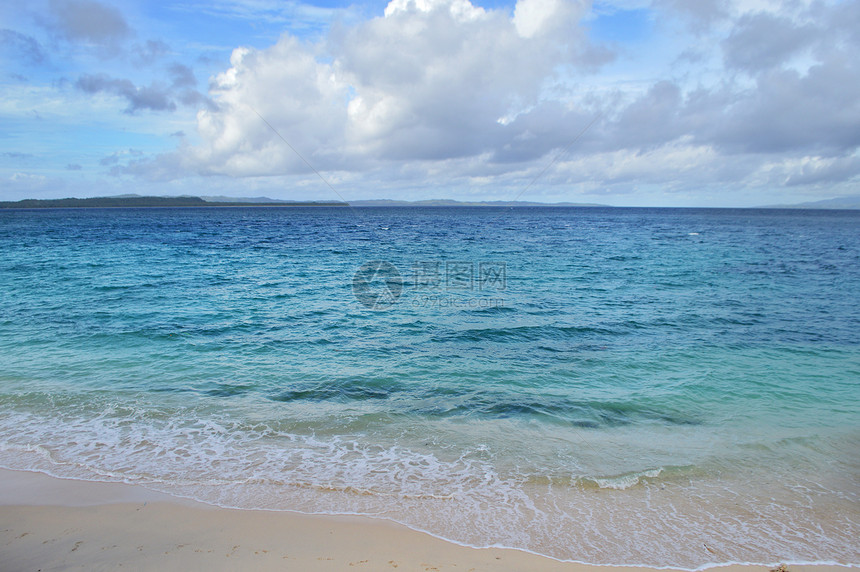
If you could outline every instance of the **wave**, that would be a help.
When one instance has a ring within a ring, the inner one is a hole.
[[[419,415],[424,418],[457,417],[467,418],[540,420],[553,423],[562,423],[583,428],[615,427],[643,422],[656,422],[671,426],[693,426],[703,424],[703,420],[694,414],[682,412],[668,406],[662,407],[633,400],[627,401],[582,399],[562,394],[537,394],[532,391],[518,391],[513,388],[476,390],[467,384],[454,385],[405,382],[388,378],[340,378],[294,384],[291,388],[268,393],[268,400],[286,403],[301,402],[340,404],[373,402],[396,416],[410,416]],[[238,386],[237,390],[244,391],[247,386]],[[224,396],[232,396],[231,389]]]
[[[258,421],[235,418],[230,411],[210,405],[184,406],[153,408],[142,401],[122,403],[106,394],[75,405],[74,399],[57,396],[10,404],[0,416],[0,466],[39,471],[64,477],[127,482],[225,507],[288,510],[312,513],[360,514],[387,518],[450,540],[473,546],[505,545],[565,560],[575,559],[602,564],[631,564],[698,568],[713,560],[714,554],[700,552],[702,534],[726,561],[753,561],[762,554],[792,555],[793,560],[839,560],[850,563],[857,528],[844,501],[834,505],[821,487],[755,491],[756,479],[729,481],[692,467],[657,466],[625,472],[583,475],[573,464],[566,476],[558,463],[553,471],[522,467],[512,458],[501,458],[481,447],[451,451],[449,443],[430,451],[398,444],[398,436],[388,443],[360,432],[335,435],[300,434],[289,421]],[[801,501],[813,493],[828,512],[823,521]],[[731,517],[740,505],[746,513],[738,522]],[[789,538],[781,533],[787,526],[797,533]],[[667,536],[677,541],[664,551]],[[41,404],[39,413],[33,412],[35,400]]]

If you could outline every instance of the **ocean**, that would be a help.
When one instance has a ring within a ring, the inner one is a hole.
[[[513,547],[568,561],[696,569],[727,562],[860,563],[860,211],[573,208],[237,208],[0,210],[0,466],[78,479],[126,482],[222,506],[386,518],[464,545]]]

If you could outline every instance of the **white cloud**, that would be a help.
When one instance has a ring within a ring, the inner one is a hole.
[[[183,143],[177,150],[152,160],[136,159],[117,170],[146,178],[171,180],[194,175],[242,178],[291,177],[295,183],[316,177],[297,153],[330,179],[343,181],[367,196],[383,192],[411,194],[424,183],[435,196],[464,192],[497,192],[504,199],[545,170],[533,192],[628,192],[645,187],[680,193],[724,187],[773,189],[854,182],[860,174],[856,157],[860,139],[860,72],[855,56],[860,40],[851,23],[859,20],[857,4],[734,3],[669,0],[652,3],[662,33],[678,34],[660,45],[676,63],[694,48],[700,57],[686,60],[684,73],[632,76],[623,81],[591,72],[602,47],[590,43],[584,25],[595,16],[588,5],[571,0],[519,0],[513,12],[480,8],[465,0],[392,0],[381,17],[333,28],[322,43],[302,41],[287,32],[268,49],[236,48],[228,68],[210,80],[210,96],[216,106],[197,112],[198,144]],[[599,122],[564,156],[558,155],[599,112]],[[642,2],[602,2],[601,9],[617,15]],[[682,19],[693,25],[671,26]],[[709,68],[696,71],[696,60]]]
[[[502,126],[498,118],[525,116],[539,103],[545,86],[561,66],[577,64],[577,47],[584,42],[578,22],[587,7],[565,0],[521,0],[512,19],[506,12],[481,9],[464,0],[393,0],[382,16],[332,34],[325,46],[308,45],[285,33],[274,46],[262,51],[241,47],[233,51],[230,68],[212,79],[210,93],[219,108],[198,112],[198,129],[204,144],[178,151],[179,157],[161,159],[203,174],[223,174],[237,177],[307,171],[307,167],[258,116],[257,112],[317,168],[327,170],[366,170],[386,161],[422,161],[467,157],[499,151],[506,139],[519,140],[526,132],[513,120]]]
[[[561,29],[575,21],[571,16],[576,13],[575,6],[563,0],[519,0],[516,5],[514,12],[513,23],[519,35],[525,38],[531,38],[548,31]]]

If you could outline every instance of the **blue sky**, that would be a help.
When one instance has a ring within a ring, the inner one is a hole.
[[[612,0],[597,2],[562,0],[476,1],[462,0],[322,1],[313,3],[233,0],[168,2],[73,0],[36,0],[0,8],[0,200],[124,194],[264,196],[308,201],[364,198],[563,201],[641,206],[747,206],[805,201],[857,194],[860,177],[860,3],[833,1]],[[322,182],[298,154],[326,179]]]

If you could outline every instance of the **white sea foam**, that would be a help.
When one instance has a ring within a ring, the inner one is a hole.
[[[739,481],[663,479],[664,470],[657,468],[606,477],[578,477],[567,484],[557,479],[542,479],[538,473],[504,471],[486,450],[464,451],[448,458],[398,445],[369,442],[365,435],[326,436],[286,432],[271,423],[243,421],[194,409],[168,411],[115,405],[98,414],[64,412],[53,419],[30,412],[6,412],[0,419],[0,464],[10,468],[37,470],[64,477],[136,483],[150,488],[227,507],[291,510],[311,513],[356,514],[384,517],[469,546],[501,545],[539,553],[563,560],[578,560],[601,564],[631,564],[700,568],[714,561],[760,561],[765,554],[784,561],[835,559],[844,563],[856,562],[857,513],[843,502],[821,502],[834,496],[814,485],[779,491],[776,498],[756,496]],[[576,482],[597,484],[596,488],[578,486]]]
[[[582,480],[594,482],[601,488],[607,488],[619,490],[627,489],[641,483],[646,478],[654,478],[659,476],[663,469],[661,468],[656,468],[643,471],[626,473],[621,475],[602,477],[586,477]]]

